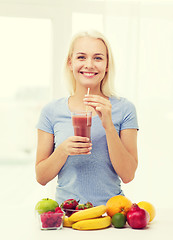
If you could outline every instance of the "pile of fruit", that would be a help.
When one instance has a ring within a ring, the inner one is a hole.
[[[59,206],[57,202],[51,199],[47,198],[43,199],[37,203],[35,209],[37,212],[39,216],[39,220],[41,225],[41,229],[58,229],[62,228],[64,216],[64,212],[62,210]]]
[[[155,215],[155,208],[151,203],[144,201],[137,204],[133,204],[129,199],[124,196],[119,195],[113,197],[109,199],[106,205],[102,205],[81,211],[76,213],[74,212],[71,216],[64,219],[64,227],[71,227],[78,230],[90,230],[106,228],[112,225],[116,228],[122,228],[126,226],[126,222],[132,229],[143,229],[154,219]]]
[[[48,208],[43,205],[39,205],[40,202],[45,202],[45,199],[37,203],[36,209],[41,216],[42,228],[46,228],[48,229],[54,227],[62,226],[62,221],[64,227],[70,227],[77,230],[90,230],[101,229],[113,226],[116,228],[122,228],[126,226],[126,222],[132,229],[142,229],[146,227],[154,218],[156,213],[154,207],[151,203],[144,201],[137,203],[139,204],[133,203],[127,198],[124,196],[119,195],[111,198],[107,201],[106,205],[95,206],[90,202],[83,204],[79,204],[79,202],[74,199],[69,199],[63,202],[60,207],[56,201],[50,199],[51,203]],[[61,220],[56,218],[55,215],[56,213],[61,214]],[[64,212],[66,216],[63,218]]]
[[[141,202],[132,204],[132,202],[127,198],[123,196],[119,195],[120,196],[115,196],[109,199],[106,205],[107,209],[107,213],[112,219],[112,225],[117,228],[121,228],[125,226],[126,222],[127,222],[129,226],[135,229],[140,229],[145,228],[148,224],[150,222],[154,219],[155,215],[155,210],[154,206],[150,203],[145,201]]]

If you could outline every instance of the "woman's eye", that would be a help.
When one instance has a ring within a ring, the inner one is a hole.
[[[100,57],[95,57],[96,60],[102,60],[102,58]]]
[[[85,57],[83,56],[78,56],[77,59],[85,59]]]

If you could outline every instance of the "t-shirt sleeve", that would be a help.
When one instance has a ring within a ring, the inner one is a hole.
[[[135,129],[139,130],[139,128],[137,118],[136,108],[135,108],[134,104],[128,101],[127,101],[125,105],[123,117],[120,127],[120,130],[127,129]]]
[[[46,105],[42,110],[37,124],[36,127],[36,128],[52,134],[54,134],[53,125],[51,119],[52,116],[51,109],[50,105]]]

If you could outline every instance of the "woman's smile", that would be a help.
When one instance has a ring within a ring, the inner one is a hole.
[[[84,77],[91,78],[98,74],[97,72],[90,72],[80,71],[80,72]]]

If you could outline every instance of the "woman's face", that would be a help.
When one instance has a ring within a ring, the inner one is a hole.
[[[78,39],[77,39],[74,45],[73,53],[72,58],[69,62],[71,71],[73,72],[74,77],[76,81],[76,86],[82,86],[88,88],[88,87],[93,88],[99,88],[100,90],[100,84],[104,77],[106,72],[107,72],[107,52],[105,44],[100,39],[96,39],[89,37],[82,37]]]

